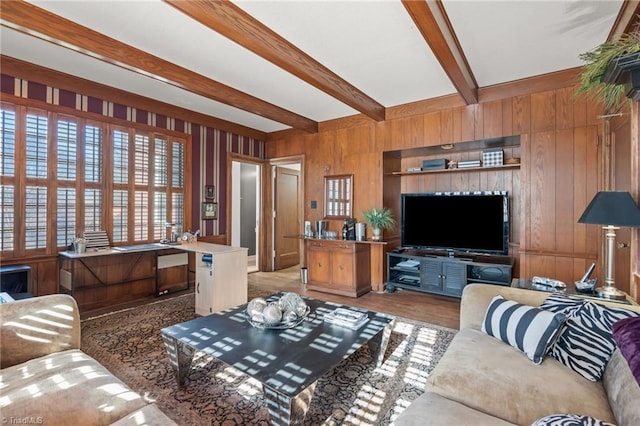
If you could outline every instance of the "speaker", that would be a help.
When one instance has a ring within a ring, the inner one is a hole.
[[[497,265],[487,265],[483,266],[471,266],[470,278],[477,280],[493,282],[503,284],[510,285],[511,281],[511,268],[507,266]]]

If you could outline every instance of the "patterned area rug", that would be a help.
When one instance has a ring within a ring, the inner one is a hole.
[[[168,360],[159,330],[164,327],[195,318],[193,293],[93,318],[82,321],[82,349],[97,360],[147,400],[155,402],[161,410],[180,425],[268,425],[268,414],[259,383],[236,370],[205,355],[194,359],[198,364],[190,374],[187,386],[178,389],[175,376]],[[422,393],[425,381],[454,336],[455,330],[397,317],[382,367],[376,368],[367,346],[361,348],[318,382],[305,423],[309,425],[388,425],[416,398]],[[250,298],[265,295],[250,290]]]

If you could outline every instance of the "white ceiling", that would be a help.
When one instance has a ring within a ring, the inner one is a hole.
[[[233,2],[262,23],[383,106],[388,107],[455,93],[456,89],[436,58],[400,0],[306,1],[253,0]],[[238,90],[318,122],[356,114],[358,111],[199,23],[167,3],[153,0],[115,1],[100,0],[66,1],[29,1],[55,14]],[[442,4],[479,88],[576,67],[582,65],[578,55],[593,48],[606,40],[623,3],[619,0],[585,1],[477,1],[443,0]],[[91,57],[12,28],[10,24],[3,20],[0,29],[0,50],[2,54],[266,132],[285,129],[289,126],[198,95],[148,76]]]

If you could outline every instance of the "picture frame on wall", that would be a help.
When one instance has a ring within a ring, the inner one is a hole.
[[[204,220],[208,220],[217,219],[217,213],[218,211],[216,202],[203,202],[202,205],[202,219]]]
[[[205,188],[205,192],[204,197],[207,199],[215,199],[215,186],[213,185],[206,185]]]

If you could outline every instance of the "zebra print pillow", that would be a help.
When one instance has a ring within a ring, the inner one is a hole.
[[[550,351],[550,355],[565,365],[589,380],[594,381],[600,380],[608,363],[616,348],[612,333],[612,326],[618,320],[639,315],[625,309],[608,307],[595,303],[557,294],[553,294],[540,307],[553,312],[564,313],[567,317],[564,329]]]
[[[545,416],[533,422],[531,426],[615,426],[615,425],[592,417],[572,414],[555,414],[553,415]]]
[[[540,364],[560,331],[566,315],[548,312],[532,306],[525,305],[506,299],[498,295],[493,298],[487,310],[482,325],[482,331],[489,335],[495,337],[525,353],[529,359],[536,364]]]

